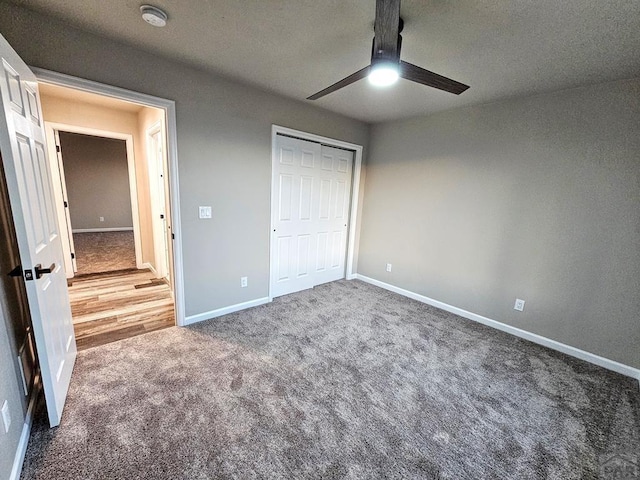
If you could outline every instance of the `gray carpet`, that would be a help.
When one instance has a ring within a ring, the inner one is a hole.
[[[34,427],[23,472],[23,479],[288,479],[305,478],[490,479],[596,479],[602,460],[615,453],[640,451],[640,398],[638,382],[358,281],[340,281],[277,299],[272,303],[188,328],[170,328],[79,353],[62,425],[49,431],[41,417]]]
[[[77,275],[99,273],[136,268],[135,243],[133,231],[114,231],[112,232],[89,232],[73,234],[77,269]]]

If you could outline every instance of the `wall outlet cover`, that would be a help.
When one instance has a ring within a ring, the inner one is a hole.
[[[241,287],[243,288],[248,286],[248,277],[241,277]]]
[[[516,299],[514,306],[514,309],[518,311],[522,311],[524,310],[525,302],[524,300],[520,299]]]
[[[388,263],[386,265],[386,270],[387,272],[391,272],[392,270],[392,264]]]

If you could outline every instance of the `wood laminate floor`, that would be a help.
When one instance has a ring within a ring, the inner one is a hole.
[[[175,325],[174,302],[170,288],[164,280],[156,279],[153,273],[148,270],[127,269],[119,271],[76,276],[68,281],[71,307],[78,350],[89,348]]]

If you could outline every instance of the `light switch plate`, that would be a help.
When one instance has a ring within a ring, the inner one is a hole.
[[[202,219],[211,219],[212,217],[212,207],[210,206],[199,206],[199,218]]]

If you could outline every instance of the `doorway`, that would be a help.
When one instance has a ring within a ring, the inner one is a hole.
[[[86,93],[98,93],[107,97],[133,101],[160,109],[166,117],[167,135],[168,179],[171,183],[171,218],[180,226],[179,193],[175,102],[53,72],[30,68],[0,34],[0,55],[4,69],[0,89],[4,116],[0,136],[0,159],[4,168],[8,194],[21,264],[16,267],[15,272],[22,271],[40,370],[40,374],[50,425],[54,427],[60,424],[76,356],[76,344],[66,283],[61,236],[56,211],[57,198],[53,195],[50,160],[46,153],[47,142],[45,133],[38,85],[48,84],[73,87]],[[185,325],[182,261],[181,230],[171,228],[171,237],[175,244],[172,261],[178,325]],[[28,435],[32,415],[28,412],[23,431],[23,439]]]
[[[63,241],[70,302],[78,351],[136,335],[176,325],[172,260],[169,253],[171,217],[167,204],[172,199],[166,172],[166,127],[165,112],[161,109],[115,99],[62,86],[42,83],[40,88],[45,128],[49,140],[50,162],[61,232],[68,237]],[[162,229],[154,228],[156,215],[161,216],[164,224]],[[148,131],[153,142],[147,141]]]
[[[57,208],[63,240],[66,276],[70,278],[77,274],[100,273],[109,271],[143,267],[138,198],[136,182],[135,161],[132,135],[45,121],[45,130],[50,144],[49,149],[52,177],[55,181],[54,190],[58,198]]]

